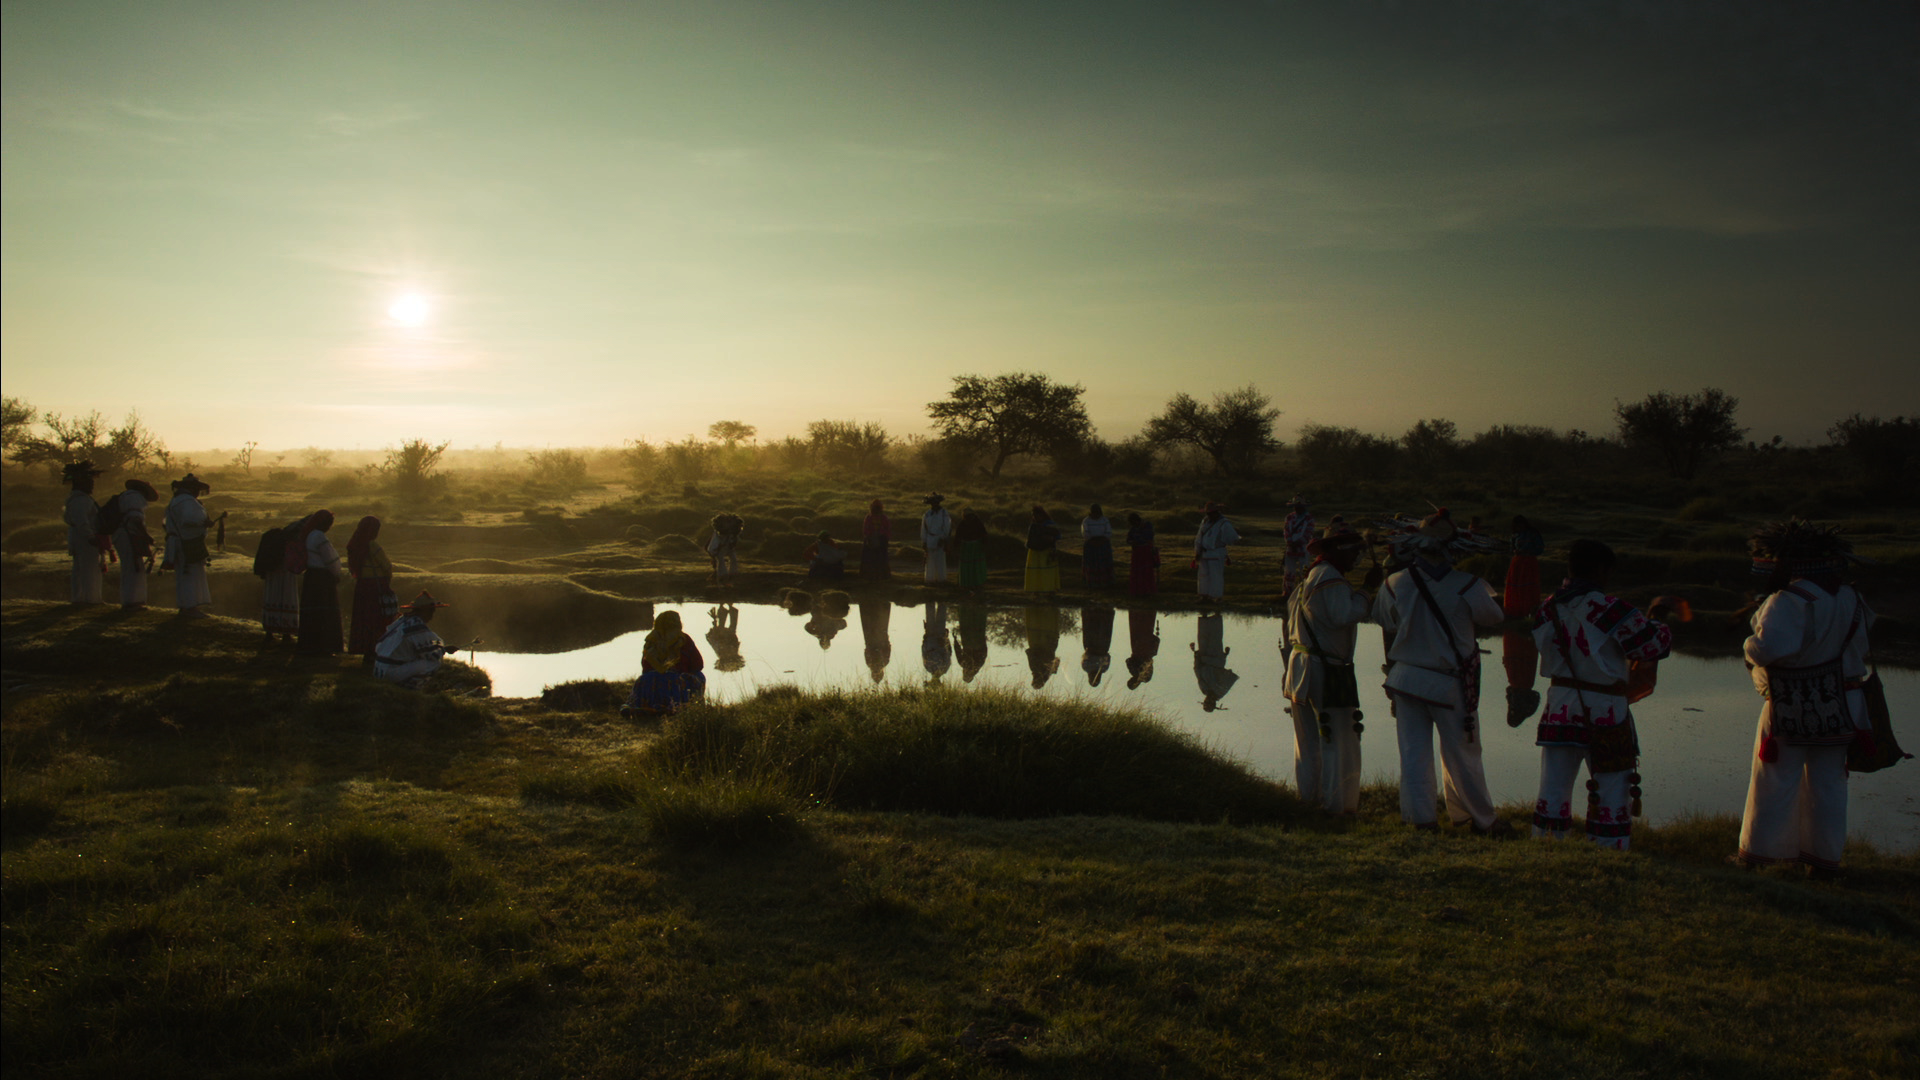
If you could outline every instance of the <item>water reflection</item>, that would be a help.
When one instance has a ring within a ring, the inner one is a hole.
[[[1044,695],[1142,706],[1273,779],[1291,779],[1294,763],[1293,727],[1281,694],[1283,663],[1277,617],[1126,609],[1126,680],[1110,672],[1118,611],[1098,604],[1064,609],[1043,605],[998,608],[969,603],[925,603],[899,616],[919,623],[922,648],[894,653],[890,636],[893,605],[866,599],[857,605],[863,649],[819,647],[845,626],[851,607],[818,611],[810,597],[803,605],[688,606],[680,612],[691,630],[704,612],[712,655],[707,692],[718,701],[737,700],[774,684],[919,686],[937,674],[943,684],[1031,688]],[[1677,656],[1662,663],[1658,691],[1635,707],[1642,745],[1644,805],[1655,823],[1693,812],[1738,814],[1744,799],[1759,701],[1739,660]],[[478,652],[501,696],[536,697],[544,686],[575,679],[633,680],[638,671],[642,628],[595,646],[547,654]],[[1908,766],[1852,778],[1849,828],[1893,850],[1920,850],[1920,786]],[[1539,757],[1533,723],[1512,730],[1489,716],[1482,728],[1485,771],[1496,801],[1531,805],[1538,789]],[[1386,699],[1379,686],[1380,634],[1361,633],[1356,654],[1362,709],[1371,720],[1362,741],[1367,778],[1392,782],[1399,770]],[[1906,745],[1920,744],[1920,671],[1883,670],[1897,733]],[[1195,680],[1153,678],[1163,636],[1190,643]],[[1080,676],[1060,678],[1061,656],[1079,657]],[[1516,663],[1509,678],[1531,676]],[[1488,672],[1489,692],[1501,676]]]

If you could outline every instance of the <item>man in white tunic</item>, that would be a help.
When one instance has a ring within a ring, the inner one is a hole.
[[[419,689],[430,675],[440,667],[449,648],[429,627],[436,609],[450,605],[438,601],[424,590],[406,608],[401,618],[389,627],[376,647],[374,672],[376,677],[413,689]]]
[[[1204,601],[1218,602],[1224,597],[1224,577],[1229,547],[1240,538],[1232,523],[1224,515],[1224,506],[1217,502],[1209,502],[1194,541],[1194,553],[1197,595]]]
[[[67,527],[67,543],[71,560],[70,602],[79,605],[101,604],[105,554],[97,540],[98,508],[92,497],[96,477],[102,473],[87,460],[63,466],[63,478],[72,486],[64,508],[63,519]]]
[[[114,508],[108,512],[116,521],[111,537],[120,565],[119,589],[122,608],[133,609],[146,607],[148,595],[148,576],[152,568],[154,544],[146,524],[146,506],[158,500],[158,491],[144,480],[130,479],[125,482],[125,490],[113,498]]]
[[[1361,774],[1359,699],[1353,661],[1357,626],[1370,617],[1372,599],[1346,580],[1365,547],[1365,539],[1342,523],[1328,528],[1325,535],[1308,543],[1315,560],[1300,586],[1289,595],[1287,625],[1289,650],[1282,692],[1290,702],[1295,732],[1296,784],[1302,800],[1335,815],[1357,813]],[[1378,586],[1381,574],[1375,567],[1368,585]]]
[[[1540,787],[1533,818],[1533,837],[1565,839],[1572,829],[1572,788],[1583,764],[1589,775],[1585,834],[1594,844],[1623,851],[1629,848],[1633,802],[1638,792],[1638,742],[1627,695],[1630,661],[1651,662],[1664,658],[1671,649],[1671,631],[1603,589],[1615,563],[1613,550],[1595,540],[1581,539],[1570,545],[1568,582],[1540,607],[1533,639],[1540,655],[1540,669],[1550,685],[1536,740],[1541,749]]]
[[[198,496],[210,490],[210,486],[191,473],[171,485],[173,495],[164,513],[165,543],[161,567],[175,572],[176,603],[184,616],[208,617],[203,607],[211,603],[208,569],[209,552],[206,545],[209,517]]]
[[[936,492],[928,495],[922,500],[929,508],[922,516],[920,536],[926,555],[924,582],[931,584],[944,584],[947,579],[947,552],[954,525],[951,515],[942,505],[944,497]]]
[[[1739,850],[1729,860],[1746,867],[1800,860],[1814,877],[1838,874],[1846,833],[1848,749],[1855,740],[1874,738],[1861,687],[1867,674],[1868,633],[1876,617],[1856,591],[1841,580],[1851,545],[1834,530],[1795,520],[1763,527],[1750,541],[1754,570],[1773,590],[1756,612],[1743,650],[1756,687],[1767,699],[1760,712],[1750,786],[1743,818]]]
[[[1480,667],[1474,626],[1496,626],[1504,614],[1488,582],[1450,566],[1450,545],[1459,537],[1457,528],[1444,508],[1425,519],[1407,542],[1414,556],[1413,564],[1389,577],[1374,599],[1373,618],[1390,638],[1386,690],[1396,718],[1401,762],[1400,794],[1403,820],[1421,829],[1438,828],[1432,740],[1438,734],[1448,815],[1454,824],[1471,824],[1475,832],[1506,836],[1513,830],[1496,814],[1486,783],[1477,728]]]

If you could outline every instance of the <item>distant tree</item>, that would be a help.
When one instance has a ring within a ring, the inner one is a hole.
[[[1202,404],[1183,392],[1172,397],[1162,414],[1149,420],[1142,436],[1153,443],[1185,443],[1206,452],[1222,475],[1235,476],[1252,472],[1262,457],[1280,447],[1271,430],[1281,411],[1271,407],[1271,400],[1252,385],[1241,388],[1215,395],[1211,406]]]
[[[713,423],[707,431],[709,439],[717,441],[730,450],[740,443],[753,441],[757,434],[757,427],[738,421],[726,420]]]
[[[644,439],[628,440],[621,449],[621,458],[635,486],[643,486],[652,481],[659,472],[661,464],[661,451]]]
[[[716,449],[711,443],[701,442],[690,435],[682,442],[665,444],[661,449],[661,472],[671,478],[690,483],[703,479],[709,474],[715,461]]]
[[[990,475],[998,478],[1008,458],[1022,454],[1046,453],[1056,447],[1086,438],[1092,431],[1082,400],[1084,386],[1058,384],[1042,373],[1011,373],[990,377],[971,375],[956,376],[948,399],[927,404],[928,412],[944,438],[972,446],[992,460]]]
[[[1556,461],[1565,442],[1553,429],[1534,425],[1496,425],[1476,435],[1466,449],[1476,461],[1480,468],[1499,477],[1513,494],[1518,495],[1522,481]]]
[[[1701,462],[1712,452],[1739,447],[1747,431],[1733,421],[1739,400],[1716,388],[1707,388],[1696,394],[1676,395],[1663,391],[1631,404],[1616,402],[1615,413],[1622,443],[1631,448],[1652,452],[1664,460],[1673,478],[1693,479]]]
[[[1397,441],[1386,437],[1365,433],[1353,428],[1308,423],[1301,428],[1294,447],[1302,464],[1311,471],[1325,476],[1339,484],[1349,484],[1365,478],[1376,478],[1392,471],[1398,452]]]
[[[1920,417],[1895,417],[1889,420],[1864,416],[1857,412],[1835,423],[1828,433],[1830,441],[1856,460],[1876,486],[1894,488],[1904,485],[1909,493],[1914,489],[1915,477],[1920,474]]]
[[[531,481],[539,485],[567,492],[575,491],[587,484],[588,461],[585,455],[577,451],[564,449],[557,450],[547,449],[526,454]]]
[[[1415,466],[1429,470],[1443,467],[1452,462],[1461,447],[1456,423],[1447,419],[1422,419],[1409,428],[1400,441]]]
[[[442,458],[451,445],[450,440],[435,445],[423,439],[413,439],[402,443],[399,447],[388,450],[380,471],[389,476],[397,489],[404,491],[418,491],[426,487]]]
[[[330,452],[311,446],[301,452],[302,459],[309,468],[320,469],[330,467],[333,463],[333,456]]]
[[[259,443],[250,441],[244,444],[229,463],[230,467],[239,467],[251,476],[251,464]]]
[[[883,461],[892,439],[880,423],[870,422],[820,420],[808,424],[807,431],[809,449],[814,460],[833,467],[845,469],[857,476]]]
[[[47,429],[47,435],[24,433],[13,448],[14,460],[21,465],[45,464],[56,474],[65,462],[87,459],[106,472],[119,472],[142,465],[169,466],[173,460],[163,441],[144,426],[137,412],[130,412],[119,426],[110,428],[98,411],[69,419],[61,414],[46,414],[40,418]]]
[[[38,410],[20,398],[9,396],[0,400],[0,452],[11,456],[15,450],[29,435],[31,426],[38,417]]]

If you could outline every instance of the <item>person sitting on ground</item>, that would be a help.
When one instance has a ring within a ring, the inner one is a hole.
[[[412,689],[420,689],[431,674],[439,668],[449,649],[439,636],[429,628],[437,609],[448,606],[424,590],[404,610],[402,617],[388,627],[375,648],[374,673],[376,677]]]
[[[745,521],[735,514],[722,512],[711,519],[712,533],[706,547],[712,563],[716,585],[729,585],[738,573],[738,562],[737,549]]]
[[[667,611],[658,615],[643,644],[641,676],[635,682],[630,698],[620,711],[623,718],[668,714],[703,696],[706,683],[703,657],[692,638],[683,631],[681,617],[677,611]]]
[[[815,542],[807,547],[802,554],[809,563],[808,576],[825,580],[838,580],[844,578],[846,552],[835,543],[829,531],[824,530],[817,534]]]

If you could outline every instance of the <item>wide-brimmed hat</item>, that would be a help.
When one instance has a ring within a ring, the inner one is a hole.
[[[210,492],[210,485],[198,478],[195,474],[190,472],[179,480],[172,482],[171,487],[173,491],[180,492],[192,490],[198,493]]]
[[[1309,541],[1306,547],[1309,553],[1317,556],[1335,551],[1352,550],[1357,551],[1365,546],[1366,542],[1363,536],[1344,523],[1337,520],[1325,529],[1322,535]]]
[[[141,479],[127,479],[124,484],[125,490],[137,492],[150,502],[158,501],[158,492],[150,483]]]
[[[925,495],[922,499],[923,504],[932,505],[936,505],[944,501],[944,496],[936,491]]]
[[[89,459],[64,465],[62,471],[62,479],[70,482],[87,477],[102,475],[105,470],[95,467]]]
[[[451,606],[448,602],[440,601],[433,597],[428,591],[423,589],[413,600],[406,605],[407,610],[414,611],[436,609]]]
[[[816,539],[820,541],[830,541],[832,537],[830,530],[822,530],[817,534]]]
[[[1852,552],[1852,544],[1841,532],[1838,526],[1816,524],[1798,518],[1764,524],[1749,539],[1753,575],[1767,579],[1783,573],[1789,578],[1844,571]]]
[[[1307,506],[1307,502],[1302,495],[1296,494],[1289,500],[1289,506],[1304,508]]]

